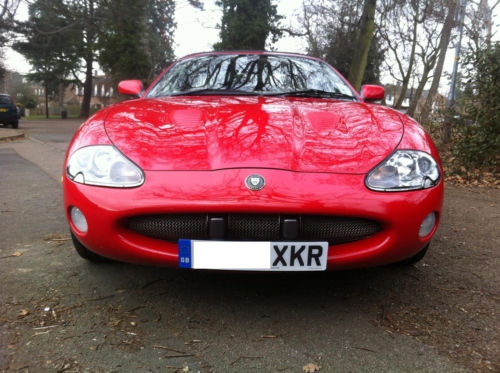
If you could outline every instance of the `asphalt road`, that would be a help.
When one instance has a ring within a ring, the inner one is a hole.
[[[260,274],[201,272],[147,267],[118,263],[91,265],[78,257],[71,244],[62,206],[62,190],[59,182],[65,150],[79,121],[24,121],[20,123],[29,138],[20,141],[0,143],[0,293],[0,370],[8,372],[167,372],[181,371],[222,372],[303,372],[305,366],[321,368],[320,372],[437,372],[492,371],[498,367],[498,233],[493,219],[498,216],[499,192],[481,193],[451,189],[443,222],[429,255],[415,267],[389,267],[356,271],[314,274]],[[482,236],[463,238],[454,219],[457,200],[470,200],[471,195],[478,199],[475,203],[485,220],[475,219],[483,228]],[[483,261],[470,260],[469,238],[482,247],[473,253]],[[461,271],[476,271],[480,274],[472,280]],[[475,340],[466,342],[473,333]]]

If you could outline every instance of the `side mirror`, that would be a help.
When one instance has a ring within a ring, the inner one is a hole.
[[[120,94],[129,95],[133,96],[140,97],[143,91],[143,86],[141,81],[139,80],[125,80],[118,83],[118,90]]]
[[[363,98],[366,102],[371,102],[381,100],[383,99],[385,95],[385,91],[384,87],[376,85],[363,85],[362,87],[361,94]]]

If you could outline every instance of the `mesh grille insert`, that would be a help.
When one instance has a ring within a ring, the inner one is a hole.
[[[299,229],[296,240],[327,241],[331,244],[335,244],[352,242],[366,238],[380,231],[381,227],[376,221],[358,218],[318,215],[298,215],[290,217],[286,215],[286,219],[295,218],[299,223]],[[128,228],[142,235],[152,238],[176,242],[179,238],[190,239],[211,239],[209,228],[210,214],[167,214],[165,215],[150,215],[131,217],[127,224]],[[241,240],[274,241],[284,240],[281,231],[283,216],[270,214],[226,214],[216,216],[223,216],[225,221],[225,231],[223,239]]]
[[[280,236],[280,215],[250,215],[252,214],[244,215],[235,214],[228,216],[227,225],[227,238],[231,239],[252,240],[279,240]]]
[[[327,216],[302,216],[300,234],[303,239],[308,240],[314,240],[319,236],[330,242],[337,243],[345,243],[366,238],[379,231],[380,227],[377,222],[370,220],[355,218]]]
[[[149,237],[170,241],[176,241],[180,238],[204,239],[208,238],[208,219],[207,215],[195,214],[186,215],[180,214],[178,215],[165,215],[141,216],[130,219],[128,225],[130,229],[136,232]]]

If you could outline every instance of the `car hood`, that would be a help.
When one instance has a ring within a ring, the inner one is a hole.
[[[379,105],[324,99],[265,97],[256,96],[236,97],[205,96],[201,97],[168,97],[153,99],[142,99],[121,103],[110,108],[105,123],[106,132],[116,147],[144,170],[213,170],[233,168],[272,168],[303,172],[366,173],[391,153],[402,139],[403,127],[399,113]]]

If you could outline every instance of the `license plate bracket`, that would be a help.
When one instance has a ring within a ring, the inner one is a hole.
[[[328,242],[284,242],[278,241],[274,242],[264,241],[210,241],[181,239],[178,243],[179,253],[179,268],[222,270],[249,271],[321,271],[326,270],[328,251]]]

